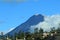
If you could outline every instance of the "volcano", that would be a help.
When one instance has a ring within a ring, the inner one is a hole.
[[[19,33],[20,30],[24,32],[28,32],[31,26],[36,25],[39,23],[44,21],[44,16],[40,14],[36,14],[36,15],[31,16],[27,21],[18,26],[14,29],[6,34],[6,35],[11,34],[9,35],[14,35],[14,33]]]

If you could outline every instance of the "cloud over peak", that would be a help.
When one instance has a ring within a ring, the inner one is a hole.
[[[45,16],[44,19],[45,19],[44,22],[40,22],[39,24],[32,26],[31,25],[31,30],[37,28],[39,29],[42,28],[45,30],[43,31],[51,31],[49,30],[53,27],[58,28],[58,27],[60,23],[60,15],[53,15],[49,16]]]

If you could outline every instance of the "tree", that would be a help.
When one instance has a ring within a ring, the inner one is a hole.
[[[23,32],[20,30],[18,34],[15,36],[19,39],[24,38],[24,32]]]
[[[38,28],[35,28],[34,30],[34,34],[38,34]]]
[[[20,34],[20,38],[24,38],[24,32],[21,32]]]
[[[30,32],[26,32],[25,34],[26,38],[25,36],[26,40],[32,40],[31,37],[32,36]]]
[[[40,37],[43,35],[43,29],[41,27],[39,31]]]
[[[60,33],[60,25],[59,23],[57,30],[58,33]]]
[[[55,27],[52,27],[50,32],[53,33],[56,31]]]
[[[43,33],[43,29],[41,28],[40,27],[39,33]]]

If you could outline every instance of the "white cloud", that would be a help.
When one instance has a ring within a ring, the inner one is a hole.
[[[15,27],[11,28],[8,32],[12,31],[14,28]]]
[[[14,29],[16,28],[14,27],[12,28],[11,28],[7,31],[4,32],[4,35],[9,32],[13,30]]]
[[[14,29],[16,28],[14,27],[10,29],[6,32],[5,33],[5,34],[13,30]]]
[[[40,14],[36,13],[35,16],[38,16]]]
[[[57,28],[60,22],[60,15],[52,15],[50,16],[45,16],[45,21],[33,26],[31,26],[31,30],[34,30],[37,26],[38,29],[43,28],[45,32],[46,31],[50,30],[51,27],[53,27]]]

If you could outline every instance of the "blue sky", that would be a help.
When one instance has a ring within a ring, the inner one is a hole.
[[[60,0],[40,0],[36,1],[32,0],[29,1],[30,0],[23,2],[18,2],[14,1],[10,2],[0,2],[0,33],[1,31],[6,32],[12,28],[15,28],[16,27],[27,20],[28,20],[28,18],[37,13],[45,15],[49,15],[60,14]]]

